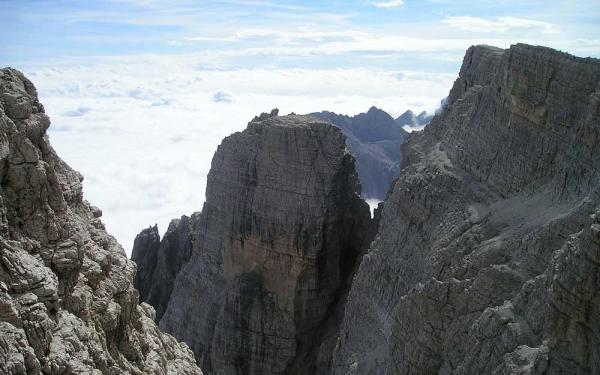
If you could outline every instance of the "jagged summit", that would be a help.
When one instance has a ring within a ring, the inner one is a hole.
[[[426,111],[423,111],[416,116],[411,110],[408,110],[395,119],[395,123],[399,126],[404,127],[409,130],[414,129],[420,130],[428,124],[434,116],[428,114]]]
[[[417,119],[417,117],[412,110],[408,110],[403,113],[403,114],[399,116],[396,120],[397,123],[402,126],[405,125],[410,125],[416,123]]]
[[[290,115],[278,116],[273,116],[265,117],[259,120],[254,120],[248,124],[248,128],[253,130],[258,128],[254,125],[257,125],[279,127],[310,127],[314,126],[319,123],[327,123],[316,116],[306,115],[288,114]],[[259,117],[254,117],[256,119]]]
[[[264,112],[257,116],[255,116],[251,122],[261,122],[268,119],[273,117],[277,117],[279,113],[279,109],[275,108],[276,109],[272,109],[270,113],[268,113]]]

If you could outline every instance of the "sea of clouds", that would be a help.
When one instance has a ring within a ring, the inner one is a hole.
[[[218,70],[204,67],[197,56],[149,56],[125,58],[101,58],[96,61],[53,62],[27,67],[24,72],[34,83],[53,123],[48,132],[52,145],[66,162],[84,175],[84,197],[102,209],[104,224],[130,254],[136,233],[157,222],[163,234],[171,219],[200,210],[205,198],[206,178],[213,154],[223,138],[236,131],[242,131],[255,115],[279,107],[280,114],[303,113],[325,110],[351,115],[363,112],[374,105],[396,116],[409,109],[417,113],[423,110],[433,112],[447,93],[456,75],[429,72],[364,69],[319,69],[265,68]]]

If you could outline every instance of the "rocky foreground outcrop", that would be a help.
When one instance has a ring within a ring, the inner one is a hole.
[[[144,299],[158,308],[160,327],[189,344],[204,371],[217,374],[320,374],[329,372],[331,355],[335,344],[349,280],[363,249],[367,247],[373,233],[368,205],[360,197],[360,187],[354,166],[354,158],[347,152],[342,132],[331,124],[309,116],[279,116],[276,111],[255,118],[244,131],[225,138],[214,156],[207,183],[206,200],[201,212],[172,222],[161,242],[155,228],[145,229],[136,239],[132,257],[140,266],[137,281]]]
[[[188,347],[179,343],[171,336],[160,332],[154,322],[154,309],[146,304],[138,305],[138,293],[133,286],[135,264],[127,259],[123,250],[113,237],[107,234],[100,219],[101,211],[82,199],[82,176],[61,160],[50,146],[46,132],[50,122],[31,82],[15,69],[1,69],[0,74],[0,374],[201,374]]]
[[[379,231],[353,282],[333,362],[334,374],[597,374],[600,370],[600,223],[600,60],[574,57],[551,49],[517,44],[506,50],[483,46],[468,49],[459,76],[450,93],[448,103],[421,134],[411,134],[404,146],[405,160],[400,177],[385,202]]]
[[[346,145],[356,160],[356,167],[362,188],[362,196],[366,199],[384,200],[392,184],[399,174],[402,160],[401,146],[407,133],[388,113],[373,106],[369,111],[352,117],[328,112],[313,113],[312,115],[330,122],[341,129],[346,137]]]

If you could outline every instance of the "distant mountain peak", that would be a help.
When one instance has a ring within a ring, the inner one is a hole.
[[[392,183],[398,175],[402,158],[400,147],[407,133],[401,126],[397,126],[395,120],[386,112],[372,105],[367,112],[352,116],[340,115],[326,111],[311,114],[311,115],[330,122],[341,129],[346,137],[346,144],[349,150],[356,158],[357,170],[362,186],[362,194],[364,198],[384,199]]]
[[[427,125],[431,120],[433,116],[428,114],[425,110],[416,115],[412,110],[407,110],[400,116],[394,122],[399,126],[411,128],[421,128]]]

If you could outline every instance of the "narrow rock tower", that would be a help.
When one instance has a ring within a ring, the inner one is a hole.
[[[360,189],[352,155],[346,152],[344,136],[338,128],[312,117],[294,115],[279,117],[273,113],[255,118],[245,131],[226,137],[216,152],[208,178],[205,204],[201,213],[193,215],[185,225],[190,234],[181,246],[161,246],[134,250],[134,256],[142,263],[146,257],[152,258],[177,259],[174,280],[167,307],[159,323],[161,328],[189,344],[204,370],[221,374],[270,374],[327,372],[341,313],[338,304],[345,300],[346,282],[362,250],[367,246],[370,217],[368,205],[360,199]],[[169,274],[163,269],[171,264],[145,264],[144,269],[152,269],[153,276],[140,275],[140,279],[151,280],[155,274]],[[181,232],[181,220],[172,224],[165,238]],[[191,244],[192,250],[183,263],[178,255],[187,245]]]

